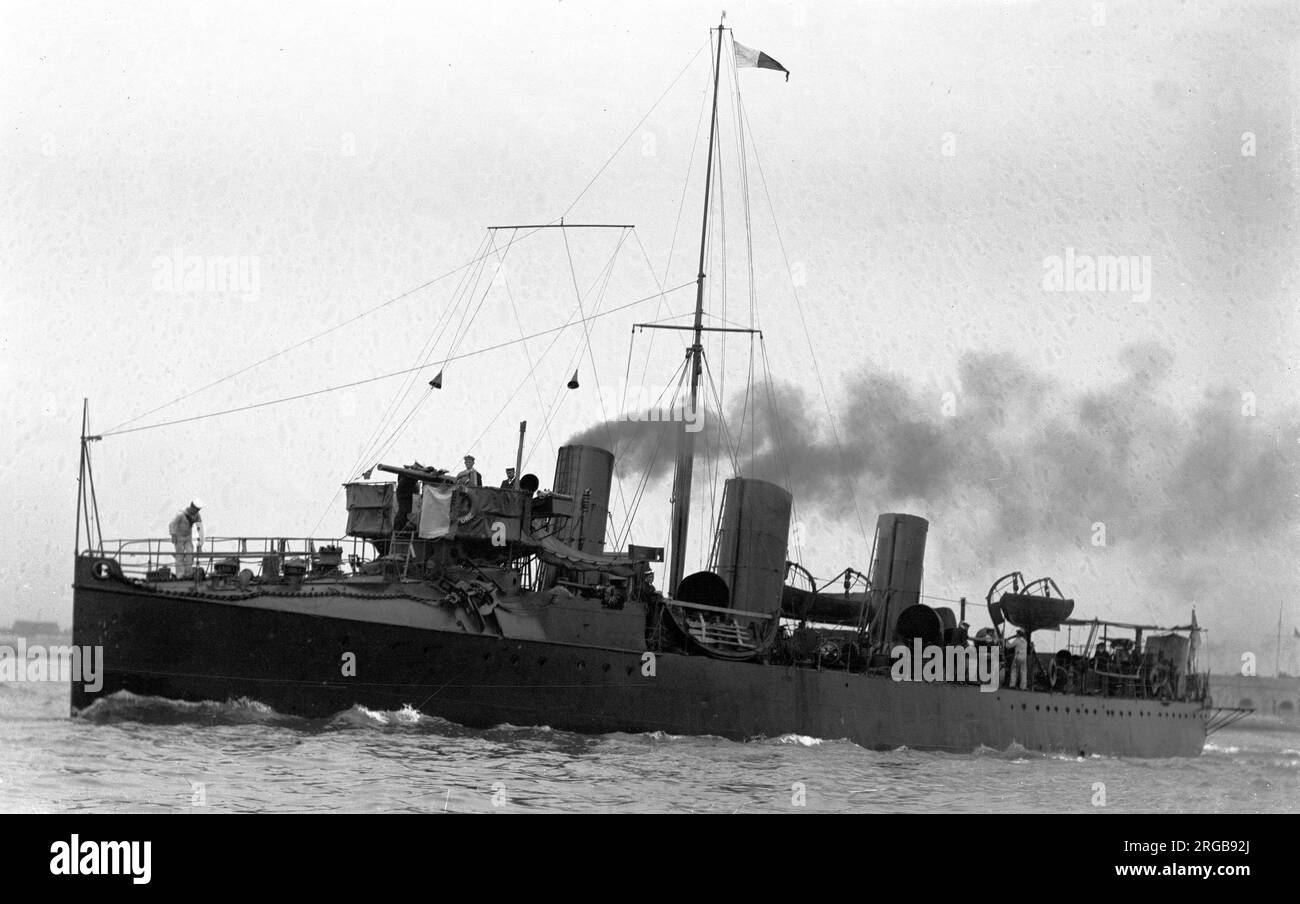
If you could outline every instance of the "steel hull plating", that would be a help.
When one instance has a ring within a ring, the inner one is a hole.
[[[643,651],[513,639],[326,615],[287,607],[284,597],[260,597],[235,603],[170,597],[122,584],[77,584],[74,597],[74,644],[103,646],[104,682],[97,694],[72,684],[74,711],[117,691],[191,701],[251,698],[287,714],[321,718],[358,705],[382,711],[407,706],[469,726],[536,725],[589,733],[658,731],[739,739],[794,733],[829,739],[846,738],[871,749],[906,747],[967,752],[983,747],[1004,749],[1016,743],[1029,750],[1145,757],[1197,756],[1204,745],[1205,725],[1200,705],[999,690],[988,694],[973,686],[893,682],[887,677],[713,660],[706,657],[659,653],[650,660]],[[344,676],[345,653],[355,658],[355,676]]]

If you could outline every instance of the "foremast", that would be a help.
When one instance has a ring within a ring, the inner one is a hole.
[[[718,99],[724,26],[720,20],[717,32],[713,93],[703,206],[696,300],[693,325],[693,344],[687,348],[687,368],[689,372],[689,401],[692,423],[698,422],[699,383],[702,372],[702,345],[705,272],[712,179],[718,110]],[[678,425],[676,461],[672,497],[672,517],[667,592],[669,596],[674,595],[683,576],[689,525],[695,449],[695,433],[686,429],[687,424],[684,418]]]

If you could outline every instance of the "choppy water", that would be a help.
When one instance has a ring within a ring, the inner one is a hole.
[[[473,730],[411,711],[373,712],[358,707],[322,721],[288,717],[252,701],[192,704],[120,695],[104,700],[76,718],[69,718],[67,685],[51,683],[0,684],[0,810],[7,812],[455,811],[554,812],[560,811],[835,812],[955,811],[1138,812],[1300,812],[1300,729],[1231,729],[1215,734],[1198,759],[1138,760],[1037,755],[1014,749],[959,755],[910,751],[875,752],[843,740],[790,737],[748,742],[657,734],[588,736],[529,726]],[[1099,807],[1099,784],[1104,784],[1105,804]]]

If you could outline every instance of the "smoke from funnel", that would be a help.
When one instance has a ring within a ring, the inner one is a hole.
[[[1187,617],[1190,605],[1201,605],[1200,616],[1219,614],[1217,641],[1230,644],[1223,631],[1253,644],[1253,620],[1267,617],[1255,601],[1295,593],[1300,579],[1289,550],[1300,522],[1300,415],[1292,404],[1247,412],[1239,388],[1209,387],[1192,411],[1178,410],[1164,399],[1173,356],[1158,344],[1127,346],[1118,358],[1124,375],[1110,386],[1079,393],[1031,369],[1010,353],[968,353],[961,358],[950,392],[867,367],[849,377],[845,402],[834,411],[840,442],[835,444],[823,401],[786,382],[772,386],[776,411],[764,401],[742,413],[739,401],[728,407],[727,422],[743,476],[771,481],[792,490],[800,520],[816,515],[855,539],[862,560],[870,553],[870,539],[861,528],[882,511],[916,512],[932,520],[931,540],[943,544],[947,570],[959,566],[972,576],[969,592],[982,595],[981,582],[1013,568],[1050,569],[1069,560],[1072,571],[1057,574],[1085,604],[1091,585],[1124,578],[1132,585],[1131,598],[1093,601],[1113,608],[1113,617]],[[662,478],[671,475],[677,424],[618,421],[592,426],[569,442],[594,442],[615,450],[620,472]],[[719,442],[718,417],[709,411],[697,447],[712,448]],[[814,567],[836,570],[848,562],[813,561]],[[815,540],[804,551],[816,557]]]

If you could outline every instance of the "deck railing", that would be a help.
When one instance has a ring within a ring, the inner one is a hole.
[[[272,568],[276,574],[283,574],[286,561],[301,560],[309,570],[332,564],[359,566],[377,557],[370,541],[352,537],[336,538],[263,537],[206,537],[202,548],[186,554],[191,567],[201,568],[208,576],[217,572],[217,563],[237,565],[236,570],[248,569],[259,577],[266,576],[263,569]],[[179,573],[179,556],[170,538],[140,538],[102,541],[96,548],[83,551],[83,555],[100,555],[115,559],[125,575],[137,578],[158,577],[165,567],[178,579],[191,576]]]
[[[1171,673],[1164,675],[1160,681],[1154,681],[1149,662],[1138,669],[1121,670],[1113,665],[1105,670],[1098,670],[1090,661],[1087,669],[1074,668],[1069,676],[1063,669],[1059,674],[1057,684],[1046,689],[1107,697],[1138,699],[1165,699],[1204,700],[1208,683],[1208,675],[1192,673],[1183,676],[1180,696],[1178,679]],[[1050,678],[1050,670],[1044,677],[1038,674],[1043,671],[1041,663],[1035,663],[1035,684],[1042,683],[1042,677]]]

